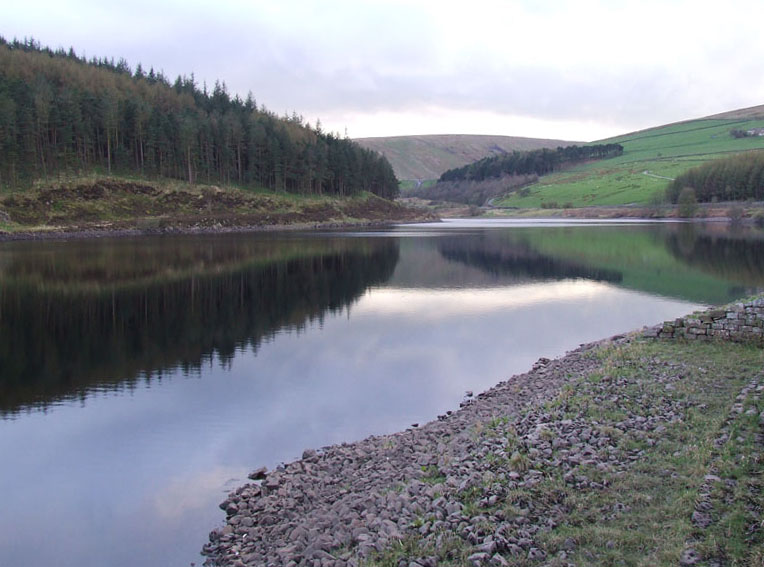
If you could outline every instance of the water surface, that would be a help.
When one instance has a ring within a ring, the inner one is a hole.
[[[63,242],[0,243],[0,452],[4,457],[0,473],[0,565],[186,565],[202,562],[198,553],[210,529],[224,520],[216,505],[256,467],[294,460],[305,449],[395,431],[457,407],[466,390],[479,391],[526,369],[541,356],[554,357],[587,342],[684,314],[707,304],[725,302],[764,288],[764,241],[760,232],[680,224],[485,222],[466,221],[396,227],[384,231],[194,236]]]

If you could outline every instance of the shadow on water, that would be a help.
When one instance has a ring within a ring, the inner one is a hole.
[[[528,241],[522,240],[513,241],[499,240],[485,235],[478,238],[468,239],[460,238],[444,238],[439,241],[439,252],[448,260],[476,267],[488,273],[498,276],[510,276],[516,281],[528,281],[570,279],[587,279],[595,281],[602,281],[616,284],[622,282],[622,274],[616,270],[588,266],[563,258],[557,258],[537,252]]]
[[[201,238],[103,243],[7,247],[0,258],[0,415],[6,417],[31,406],[42,408],[61,399],[85,398],[90,389],[132,388],[138,380],[161,380],[163,371],[179,368],[190,374],[217,356],[225,365],[239,349],[254,349],[281,329],[295,329],[351,305],[369,286],[381,284],[390,278],[399,257],[396,239],[325,239]]]
[[[437,249],[444,259],[477,269],[495,278],[529,281],[565,279],[582,279],[612,283],[625,288],[673,298],[710,304],[724,303],[764,290],[764,233],[754,229],[716,224],[701,225],[672,223],[668,225],[603,227],[532,227],[524,229],[487,232],[479,237],[461,238],[440,238]]]
[[[740,283],[743,290],[745,286],[761,286],[764,281],[764,241],[761,237],[761,232],[734,225],[725,231],[689,224],[683,224],[667,237],[667,246],[671,253],[680,261],[708,273],[725,279],[734,280]]]

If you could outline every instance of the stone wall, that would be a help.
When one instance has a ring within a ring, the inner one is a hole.
[[[646,337],[666,339],[681,338],[692,340],[709,340],[713,339],[740,342],[751,342],[764,345],[764,296],[763,296],[693,314],[649,328],[644,333]]]

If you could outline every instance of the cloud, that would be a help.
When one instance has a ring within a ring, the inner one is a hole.
[[[242,483],[249,471],[244,467],[232,468],[217,466],[207,470],[197,471],[186,477],[171,478],[153,494],[153,511],[164,521],[176,522],[183,519],[192,511],[209,508],[222,498],[224,493],[220,488],[225,486],[232,490]]]
[[[623,131],[764,102],[764,77],[759,72],[764,46],[759,22],[764,18],[764,4],[746,0],[723,3],[700,0],[606,2],[597,0],[543,2],[482,0],[456,5],[428,0],[397,1],[301,0],[208,3],[199,1],[154,3],[141,0],[128,6],[86,0],[33,7],[19,3],[7,10],[5,35],[35,35],[42,43],[74,47],[91,55],[125,56],[131,63],[163,69],[170,77],[193,72],[199,82],[225,81],[230,91],[244,96],[251,90],[258,101],[277,113],[296,111],[313,120],[320,116],[328,128],[341,130],[343,121],[354,136],[373,135],[364,121],[379,114],[398,115],[397,126],[406,130],[406,116],[438,107],[454,118],[449,120],[430,112],[429,133],[454,131],[453,125],[475,112],[520,118],[520,123],[566,126],[580,139],[592,139],[585,132]],[[527,131],[506,134],[538,135]]]

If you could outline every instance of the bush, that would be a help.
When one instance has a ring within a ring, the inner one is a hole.
[[[695,191],[692,187],[684,187],[679,194],[677,201],[678,207],[678,213],[681,218],[690,218],[695,216],[698,206]]]
[[[734,205],[727,210],[727,215],[730,221],[734,224],[739,224],[743,218],[745,212],[743,207],[739,205]]]

